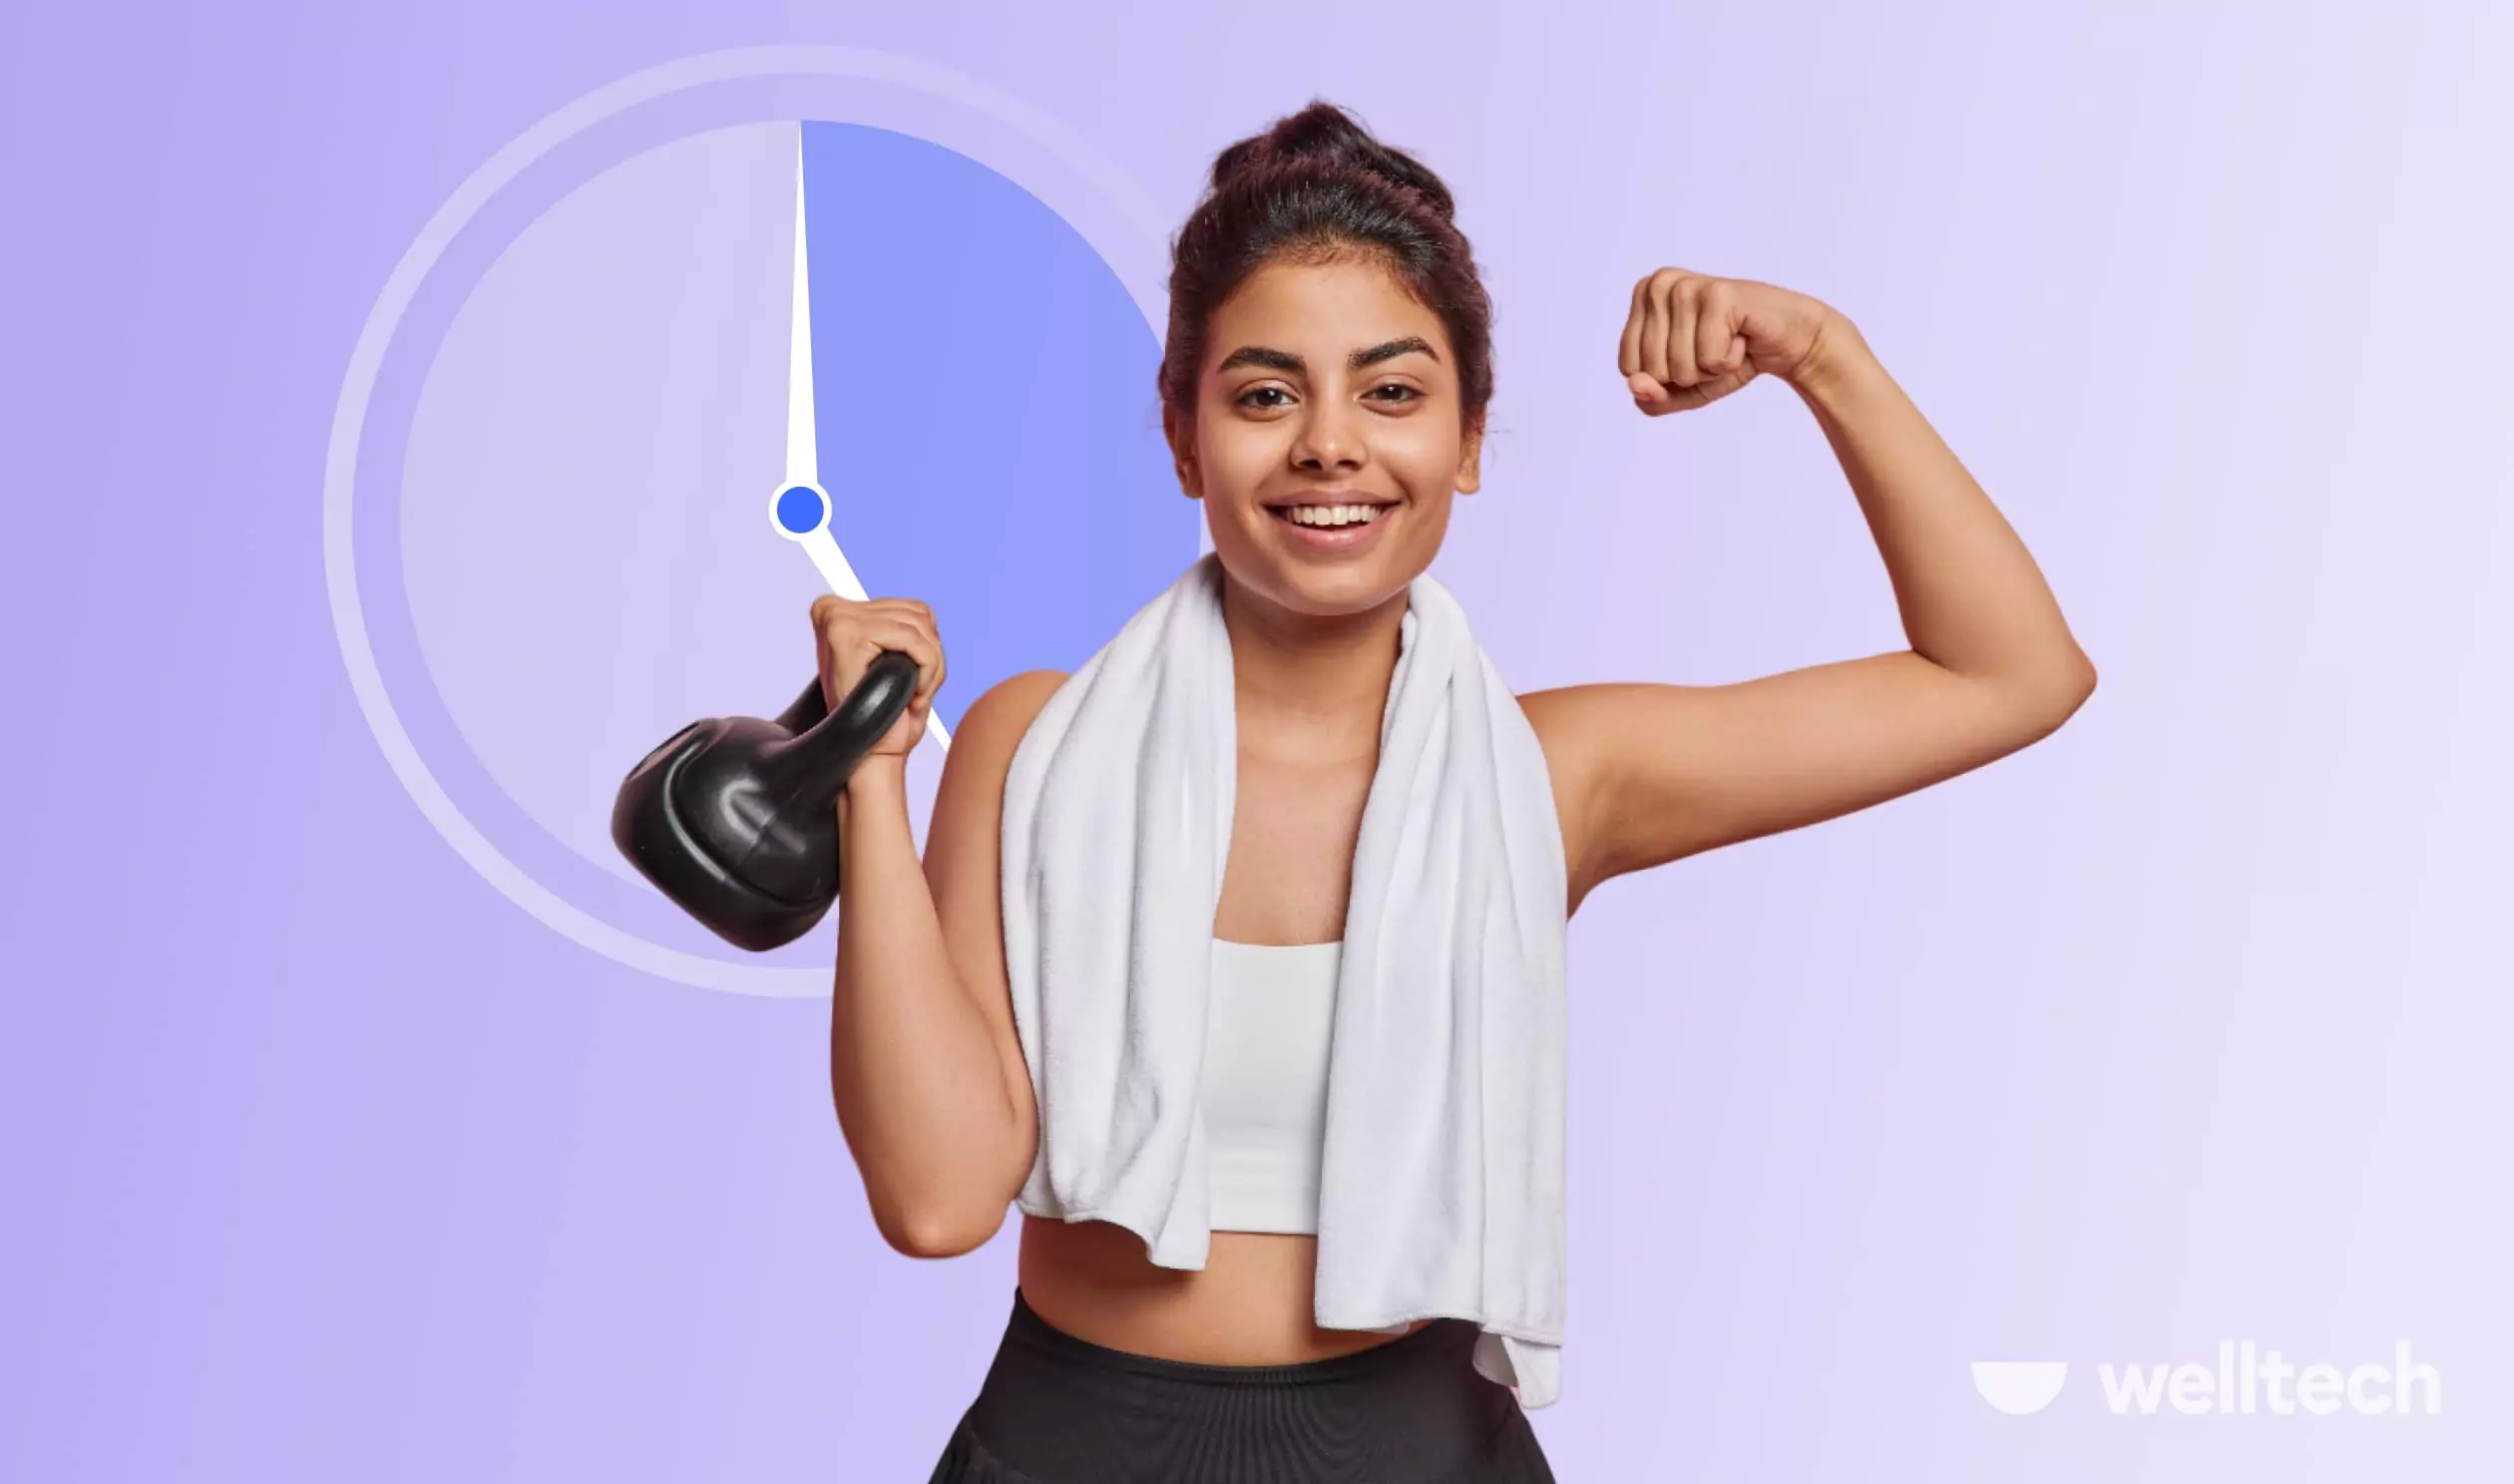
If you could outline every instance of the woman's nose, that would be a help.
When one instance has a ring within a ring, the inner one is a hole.
[[[1292,452],[1296,465],[1305,468],[1331,468],[1358,467],[1362,461],[1362,437],[1353,412],[1330,398],[1311,404]]]

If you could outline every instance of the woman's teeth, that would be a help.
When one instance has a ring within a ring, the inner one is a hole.
[[[1367,524],[1376,519],[1382,508],[1369,505],[1302,507],[1280,508],[1279,514],[1295,524],[1317,527],[1335,527],[1356,524]]]

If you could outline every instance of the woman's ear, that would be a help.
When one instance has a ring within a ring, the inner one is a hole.
[[[1183,424],[1171,408],[1164,406],[1162,416],[1164,436],[1173,456],[1173,462],[1182,493],[1188,499],[1201,499],[1201,487],[1194,456],[1192,419]]]
[[[1474,494],[1479,486],[1479,469],[1483,430],[1480,423],[1467,431],[1462,441],[1462,456],[1458,472],[1456,488],[1460,494]]]

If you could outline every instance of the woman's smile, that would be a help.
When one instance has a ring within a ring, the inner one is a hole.
[[[1320,501],[1269,505],[1266,510],[1289,548],[1297,552],[1342,555],[1368,551],[1382,540],[1385,528],[1396,519],[1402,507],[1399,503],[1357,499],[1343,502]]]

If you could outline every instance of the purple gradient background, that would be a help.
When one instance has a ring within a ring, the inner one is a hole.
[[[1014,1228],[969,1259],[919,1265],[881,1246],[826,1101],[826,1003],[713,994],[627,970],[530,920],[450,851],[388,770],[351,696],[323,598],[317,489],[350,343],[410,238],[476,165],[553,108],[627,72],[720,46],[812,39],[913,54],[1002,86],[1075,128],[1179,215],[1216,148],[1316,94],[1346,103],[1452,180],[1498,303],[1500,389],[1486,489],[1463,509],[1440,566],[1520,688],[1602,679],[1724,680],[1900,645],[1885,574],[1815,424],[1779,386],[1673,421],[1633,415],[1610,362],[1630,281],[1661,262],[1788,283],[1848,311],[2033,547],[2105,680],[2087,710],[2045,744],[1920,796],[1608,886],[1573,924],[1572,1288],[1564,1401],[1534,1415],[1562,1477],[2482,1481],[2514,1473],[2509,872],[2514,399],[2512,23],[2495,7],[1556,7],[1468,25],[1399,8],[774,6],[730,4],[14,10],[0,26],[0,440],[11,481],[2,603],[10,814],[0,1080],[0,1478],[20,1480],[920,1479],[981,1376],[1011,1297]],[[2444,1375],[2441,1417],[2110,1417],[2095,1362],[2210,1360],[2222,1336],[2351,1365],[2407,1340]],[[2070,1386],[2037,1417],[1998,1416],[1970,1392],[1967,1360],[2069,1359]]]

